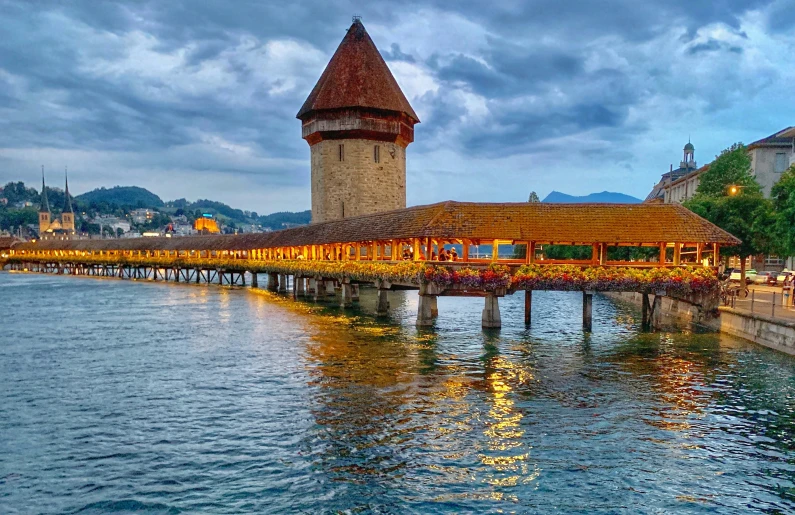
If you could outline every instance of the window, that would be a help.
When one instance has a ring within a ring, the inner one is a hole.
[[[775,153],[775,172],[780,173],[784,172],[787,168],[787,157],[786,153]]]
[[[374,145],[374,161],[375,163],[379,163],[380,161],[380,146],[376,145],[375,147]]]
[[[768,255],[766,256],[765,257],[765,265],[779,266],[784,265],[784,259],[781,258],[777,256],[772,255]]]
[[[344,161],[344,146],[345,145],[341,144],[339,146],[339,161]]]

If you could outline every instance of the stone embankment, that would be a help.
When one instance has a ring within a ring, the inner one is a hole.
[[[668,324],[691,327],[720,332],[748,340],[763,346],[795,356],[795,322],[760,314],[750,313],[724,306],[716,307],[697,298],[686,299],[670,297],[664,297],[661,316]],[[642,294],[626,292],[606,293],[608,297],[640,306],[642,302]]]

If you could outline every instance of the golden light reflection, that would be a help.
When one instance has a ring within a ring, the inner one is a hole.
[[[510,487],[533,482],[540,476],[540,470],[535,463],[530,463],[530,455],[529,446],[524,437],[525,432],[521,425],[524,416],[521,410],[516,410],[512,385],[525,384],[533,380],[533,373],[524,366],[516,364],[500,355],[493,355],[486,361],[486,385],[491,394],[491,407],[488,413],[487,427],[484,432],[488,443],[488,449],[492,454],[480,453],[479,458],[482,464],[491,468],[494,472],[485,474],[484,482],[490,485],[500,487]],[[516,453],[519,449],[525,451]]]

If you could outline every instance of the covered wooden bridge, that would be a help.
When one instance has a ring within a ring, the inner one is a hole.
[[[140,278],[204,282],[237,283],[244,280],[243,272],[251,272],[252,284],[256,286],[258,273],[270,273],[269,288],[286,291],[287,277],[292,275],[295,295],[310,293],[317,299],[335,283],[340,287],[343,306],[356,297],[356,284],[371,282],[379,288],[379,311],[385,311],[387,290],[413,288],[420,289],[419,325],[428,325],[436,315],[436,297],[440,295],[476,295],[486,297],[483,326],[500,326],[497,298],[519,289],[510,280],[501,287],[491,288],[418,278],[409,273],[411,263],[426,271],[432,263],[448,271],[482,270],[499,264],[511,277],[528,267],[565,266],[631,269],[701,267],[718,263],[721,246],[738,244],[739,240],[679,205],[639,204],[466,203],[449,201],[259,234],[95,240],[45,241],[15,245],[10,251],[10,264],[48,271]],[[578,259],[548,259],[549,246],[578,246]],[[646,249],[630,259],[618,249],[627,247]],[[582,256],[583,247],[591,248],[589,255]],[[439,255],[448,254],[448,260],[439,261]],[[530,297],[528,293],[527,315],[529,323]],[[586,291],[585,303],[591,302]]]

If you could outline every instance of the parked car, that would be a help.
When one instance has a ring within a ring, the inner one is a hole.
[[[783,270],[777,275],[776,280],[777,280],[776,284],[780,286],[789,285],[792,281],[793,276],[793,272],[788,270]]]
[[[735,270],[739,270],[740,269],[730,268],[732,267],[727,267],[722,274],[719,274],[719,279],[723,281],[729,279],[731,275]]]
[[[777,273],[769,271],[764,271],[757,273],[753,280],[755,284],[775,285],[776,281]]]
[[[754,282],[755,276],[756,278],[757,273],[755,269],[747,269],[746,272],[746,282]],[[735,269],[730,276],[730,281],[734,281],[738,282],[740,281],[741,273],[739,269]]]

